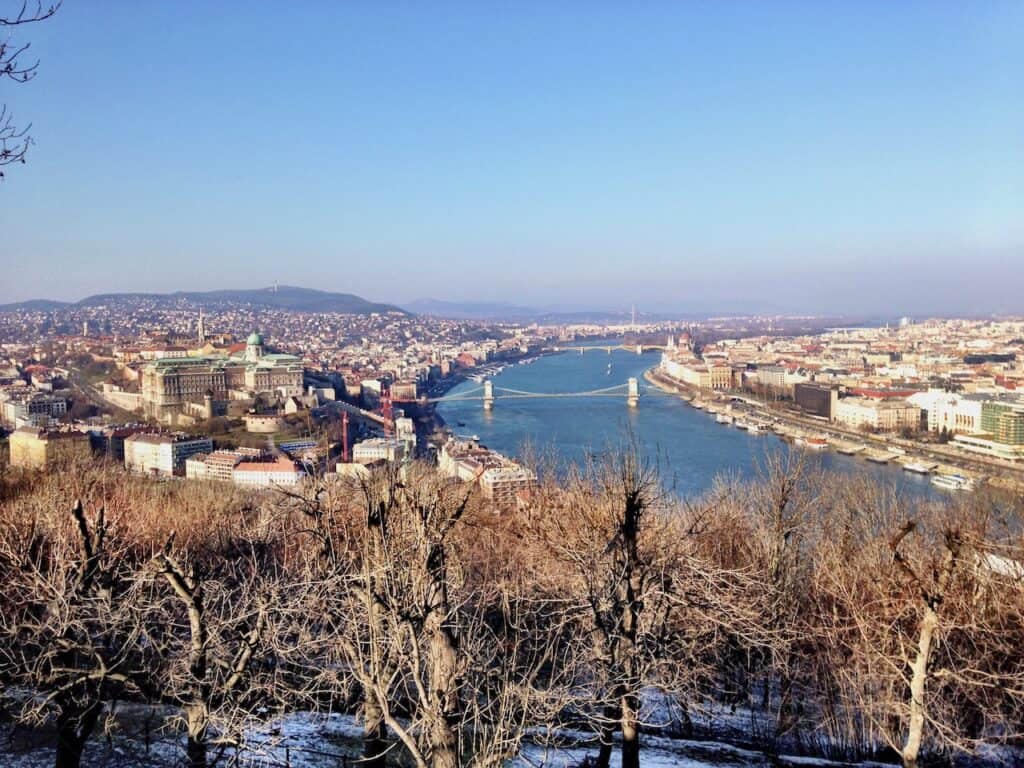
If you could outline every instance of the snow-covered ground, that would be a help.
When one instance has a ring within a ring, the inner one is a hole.
[[[294,713],[276,719],[249,732],[245,749],[238,751],[238,764],[254,768],[336,768],[343,763],[342,758],[358,758],[362,729],[352,716]],[[646,767],[683,766],[687,768],[753,767],[818,766],[826,768],[843,764],[813,758],[778,756],[717,741],[675,739],[666,737],[645,736],[641,763]],[[185,742],[176,734],[153,732],[148,750],[138,731],[139,712],[121,712],[119,722],[110,740],[100,734],[89,743],[82,765],[109,768],[164,768],[183,764]],[[559,733],[560,746],[553,749],[529,744],[511,765],[520,768],[535,766],[566,768],[582,765],[587,757],[596,755],[596,745],[582,732]],[[53,764],[52,734],[40,734],[35,739],[24,733],[11,743],[8,730],[0,730],[0,764],[6,768],[40,768]],[[234,750],[229,750],[225,757],[235,758]],[[612,766],[620,764],[616,753]]]

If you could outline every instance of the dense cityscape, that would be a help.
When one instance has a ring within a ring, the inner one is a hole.
[[[0,312],[0,402],[5,436],[3,456],[14,466],[42,467],[70,454],[112,459],[134,471],[166,477],[216,478],[246,485],[295,484],[304,474],[345,473],[380,462],[400,462],[440,454],[449,474],[481,485],[489,497],[526,504],[533,476],[510,458],[455,439],[436,414],[435,404],[453,384],[471,377],[482,381],[498,367],[550,354],[565,354],[599,338],[619,346],[656,348],[661,360],[647,372],[651,384],[682,393],[687,403],[751,433],[770,430],[810,451],[833,449],[930,475],[949,488],[965,488],[983,480],[1014,487],[1021,482],[1024,460],[1024,324],[1021,320],[909,319],[874,326],[825,328],[827,318],[802,320],[823,330],[795,336],[784,330],[786,318],[725,318],[653,323],[546,325],[420,317],[398,310],[371,314],[310,313],[249,306],[155,308],[143,300],[112,298],[109,305],[70,310]]]

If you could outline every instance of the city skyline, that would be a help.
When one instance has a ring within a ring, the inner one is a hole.
[[[425,13],[409,5],[302,8],[286,17],[205,8],[200,29],[194,12],[104,3],[64,6],[52,20],[15,31],[42,61],[34,82],[5,88],[4,99],[19,118],[32,121],[36,146],[3,183],[5,239],[0,264],[18,279],[2,281],[0,303],[42,298],[74,301],[92,293],[258,287],[280,280],[402,305],[426,297],[447,301],[494,301],[547,309],[625,310],[633,303],[656,312],[857,313],[939,315],[1023,312],[1017,286],[1024,242],[1023,109],[1015,94],[1024,56],[1015,38],[1024,10],[1012,3],[968,9],[945,3],[863,7],[655,5],[629,12],[599,3],[582,12],[534,7],[519,13],[452,3]]]

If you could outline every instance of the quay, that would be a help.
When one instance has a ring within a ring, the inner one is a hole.
[[[877,464],[898,463],[900,467],[920,474],[961,474],[1016,493],[1024,492],[1024,468],[1009,467],[982,457],[952,455],[944,446],[918,443],[890,436],[865,435],[795,414],[771,409],[750,395],[727,392],[700,392],[651,368],[643,375],[647,382],[663,391],[677,396],[684,402],[699,409],[715,408],[717,403],[732,402],[728,409],[738,423],[742,420],[748,424],[753,419],[768,426],[778,437],[804,447],[815,448],[819,437],[826,437],[829,448],[842,455],[858,456]]]

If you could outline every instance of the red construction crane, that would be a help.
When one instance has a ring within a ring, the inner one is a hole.
[[[380,401],[380,411],[384,421],[384,430],[385,436],[392,436],[394,429],[394,423],[392,401],[389,387],[382,389]]]
[[[342,411],[342,427],[343,433],[342,437],[343,447],[343,463],[349,463],[349,444],[348,421],[348,411]]]

